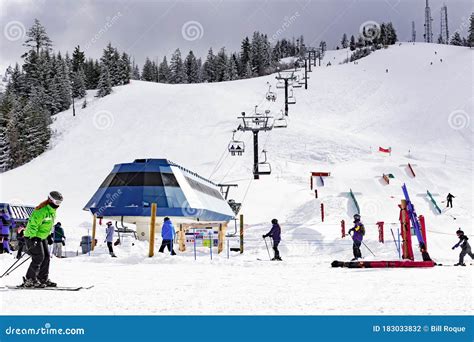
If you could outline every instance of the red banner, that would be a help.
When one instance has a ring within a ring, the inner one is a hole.
[[[380,147],[379,148],[379,152],[387,153],[391,153],[391,149],[390,147],[387,149]]]

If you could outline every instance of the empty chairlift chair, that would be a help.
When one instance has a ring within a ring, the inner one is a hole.
[[[287,126],[287,121],[282,111],[280,117],[274,120],[273,124],[273,128],[286,128]]]
[[[264,153],[264,161],[257,164],[257,170],[254,170],[254,173],[258,175],[270,175],[271,173],[271,166],[269,162],[267,162],[267,154],[266,156],[267,151],[263,149],[262,153]]]
[[[278,80],[276,86],[277,89],[284,89],[285,87],[285,82],[282,80]]]
[[[293,88],[301,88],[304,83],[305,82],[301,83],[301,79],[300,75],[296,75],[295,81],[293,83]]]
[[[243,141],[235,140],[235,136],[236,130],[234,130],[232,139],[228,146],[228,149],[232,157],[233,156],[242,156],[245,150],[245,145]]]
[[[290,89],[290,93],[288,97],[288,104],[294,104],[296,103],[296,99],[293,93],[293,89]]]

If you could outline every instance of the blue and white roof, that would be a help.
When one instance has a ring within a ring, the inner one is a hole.
[[[131,163],[117,164],[86,205],[84,210],[89,210],[98,217],[137,216],[151,216],[151,203],[157,203],[157,216],[181,217],[202,221],[213,221],[222,222],[231,220],[234,216],[233,211],[221,194],[217,185],[210,181],[180,166],[165,159],[138,159]]]

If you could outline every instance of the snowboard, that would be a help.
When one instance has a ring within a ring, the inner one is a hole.
[[[61,291],[74,291],[87,290],[93,288],[94,286],[90,286],[84,287],[86,286],[72,287],[60,287],[62,286],[54,287],[37,288],[33,287],[23,287],[19,285],[17,286],[7,286],[9,285],[5,286],[6,289],[15,290],[40,290]]]

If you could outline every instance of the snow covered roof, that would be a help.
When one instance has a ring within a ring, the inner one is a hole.
[[[117,164],[103,182],[84,208],[99,217],[126,216],[150,216],[152,203],[157,203],[157,216],[182,217],[187,217],[204,221],[230,221],[234,215],[232,210],[221,194],[216,184],[181,166],[166,159],[138,159],[131,163]]]

